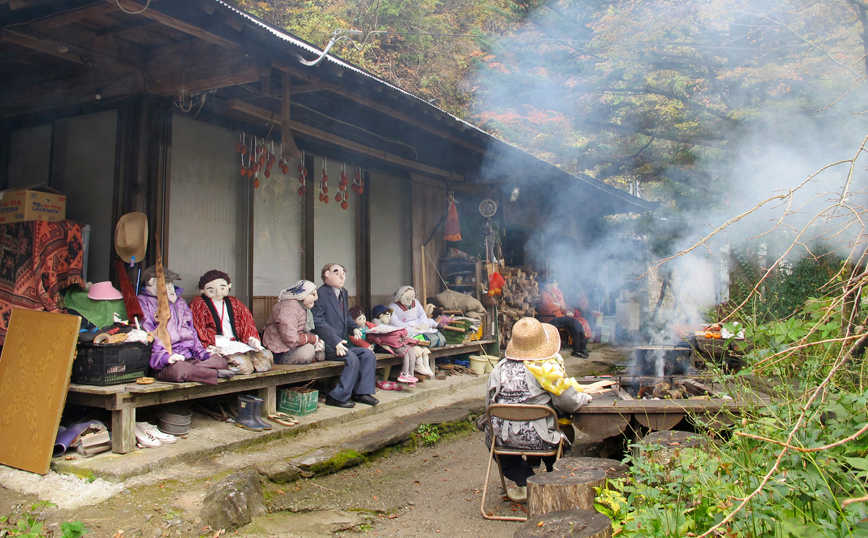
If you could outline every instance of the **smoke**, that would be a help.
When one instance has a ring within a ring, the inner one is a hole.
[[[866,157],[861,145],[868,131],[861,113],[866,91],[857,9],[846,3],[698,1],[677,2],[669,12],[665,3],[580,2],[563,0],[544,3],[528,15],[523,26],[492,49],[492,58],[475,74],[478,119],[488,128],[571,173],[583,173],[622,187],[632,180],[645,181],[643,191],[663,204],[655,214],[642,217],[620,215],[598,230],[580,219],[570,222],[562,215],[594,211],[552,199],[549,225],[531,236],[525,247],[525,261],[558,279],[569,304],[584,294],[591,310],[601,311],[631,333],[638,332],[637,314],[644,320],[654,313],[663,279],[670,281],[666,299],[656,318],[659,327],[703,323],[714,317],[713,309],[727,298],[729,252],[740,246],[769,251],[765,269],[783,255],[792,260],[820,244],[846,257],[863,235]],[[484,166],[482,176],[506,174],[511,164],[500,162],[497,170]],[[651,337],[663,345],[668,339],[663,328]],[[654,260],[676,256],[648,272]],[[823,10],[834,10],[835,17],[820,17]],[[526,200],[519,202],[525,212],[533,205]],[[522,196],[533,189],[524,184]],[[825,34],[839,36],[826,42]],[[826,54],[834,46],[837,56]]]

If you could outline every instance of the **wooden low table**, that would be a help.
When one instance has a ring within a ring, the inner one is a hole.
[[[632,397],[621,385],[614,385],[604,392],[592,394],[593,401],[579,409],[573,416],[573,424],[579,430],[601,439],[622,434],[633,420],[652,431],[670,430],[688,414],[696,417],[710,427],[720,427],[729,424],[726,412],[737,414],[742,409],[766,404],[771,399],[766,393],[758,392],[741,394],[733,387],[729,388],[718,385],[709,386],[709,381],[700,377],[675,377],[691,394],[702,398],[672,399],[639,399]],[[657,378],[621,377],[622,381]],[[734,393],[734,397],[727,394]]]

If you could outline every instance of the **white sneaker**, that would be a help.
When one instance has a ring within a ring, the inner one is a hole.
[[[527,486],[509,486],[507,489],[507,495],[510,500],[514,502],[527,502]]]
[[[158,427],[146,422],[141,422],[136,425],[150,435],[162,443],[171,444],[177,442],[177,437],[173,435],[160,431]]]
[[[138,422],[135,428],[135,435],[139,448],[152,448],[161,446],[161,441],[142,428]]]

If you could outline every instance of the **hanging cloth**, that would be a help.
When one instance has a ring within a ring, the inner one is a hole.
[[[457,210],[454,199],[450,199],[450,204],[448,209],[447,216],[445,223],[445,233],[444,240],[456,242],[462,240],[461,236]]]

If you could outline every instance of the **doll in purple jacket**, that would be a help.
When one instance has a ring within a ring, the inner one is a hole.
[[[203,347],[194,326],[192,313],[188,305],[180,296],[183,290],[174,286],[173,282],[180,279],[178,274],[166,268],[164,271],[170,311],[171,315],[167,327],[171,342],[171,350],[165,349],[158,338],[154,338],[150,362],[151,368],[156,371],[155,377],[161,381],[170,382],[185,382],[190,381],[217,385],[218,378],[229,377],[235,374],[230,370],[226,359],[217,354],[213,354]],[[142,273],[142,288],[137,298],[144,314],[143,330],[153,334],[158,325],[155,319],[157,308],[157,287],[155,266],[151,266]]]

